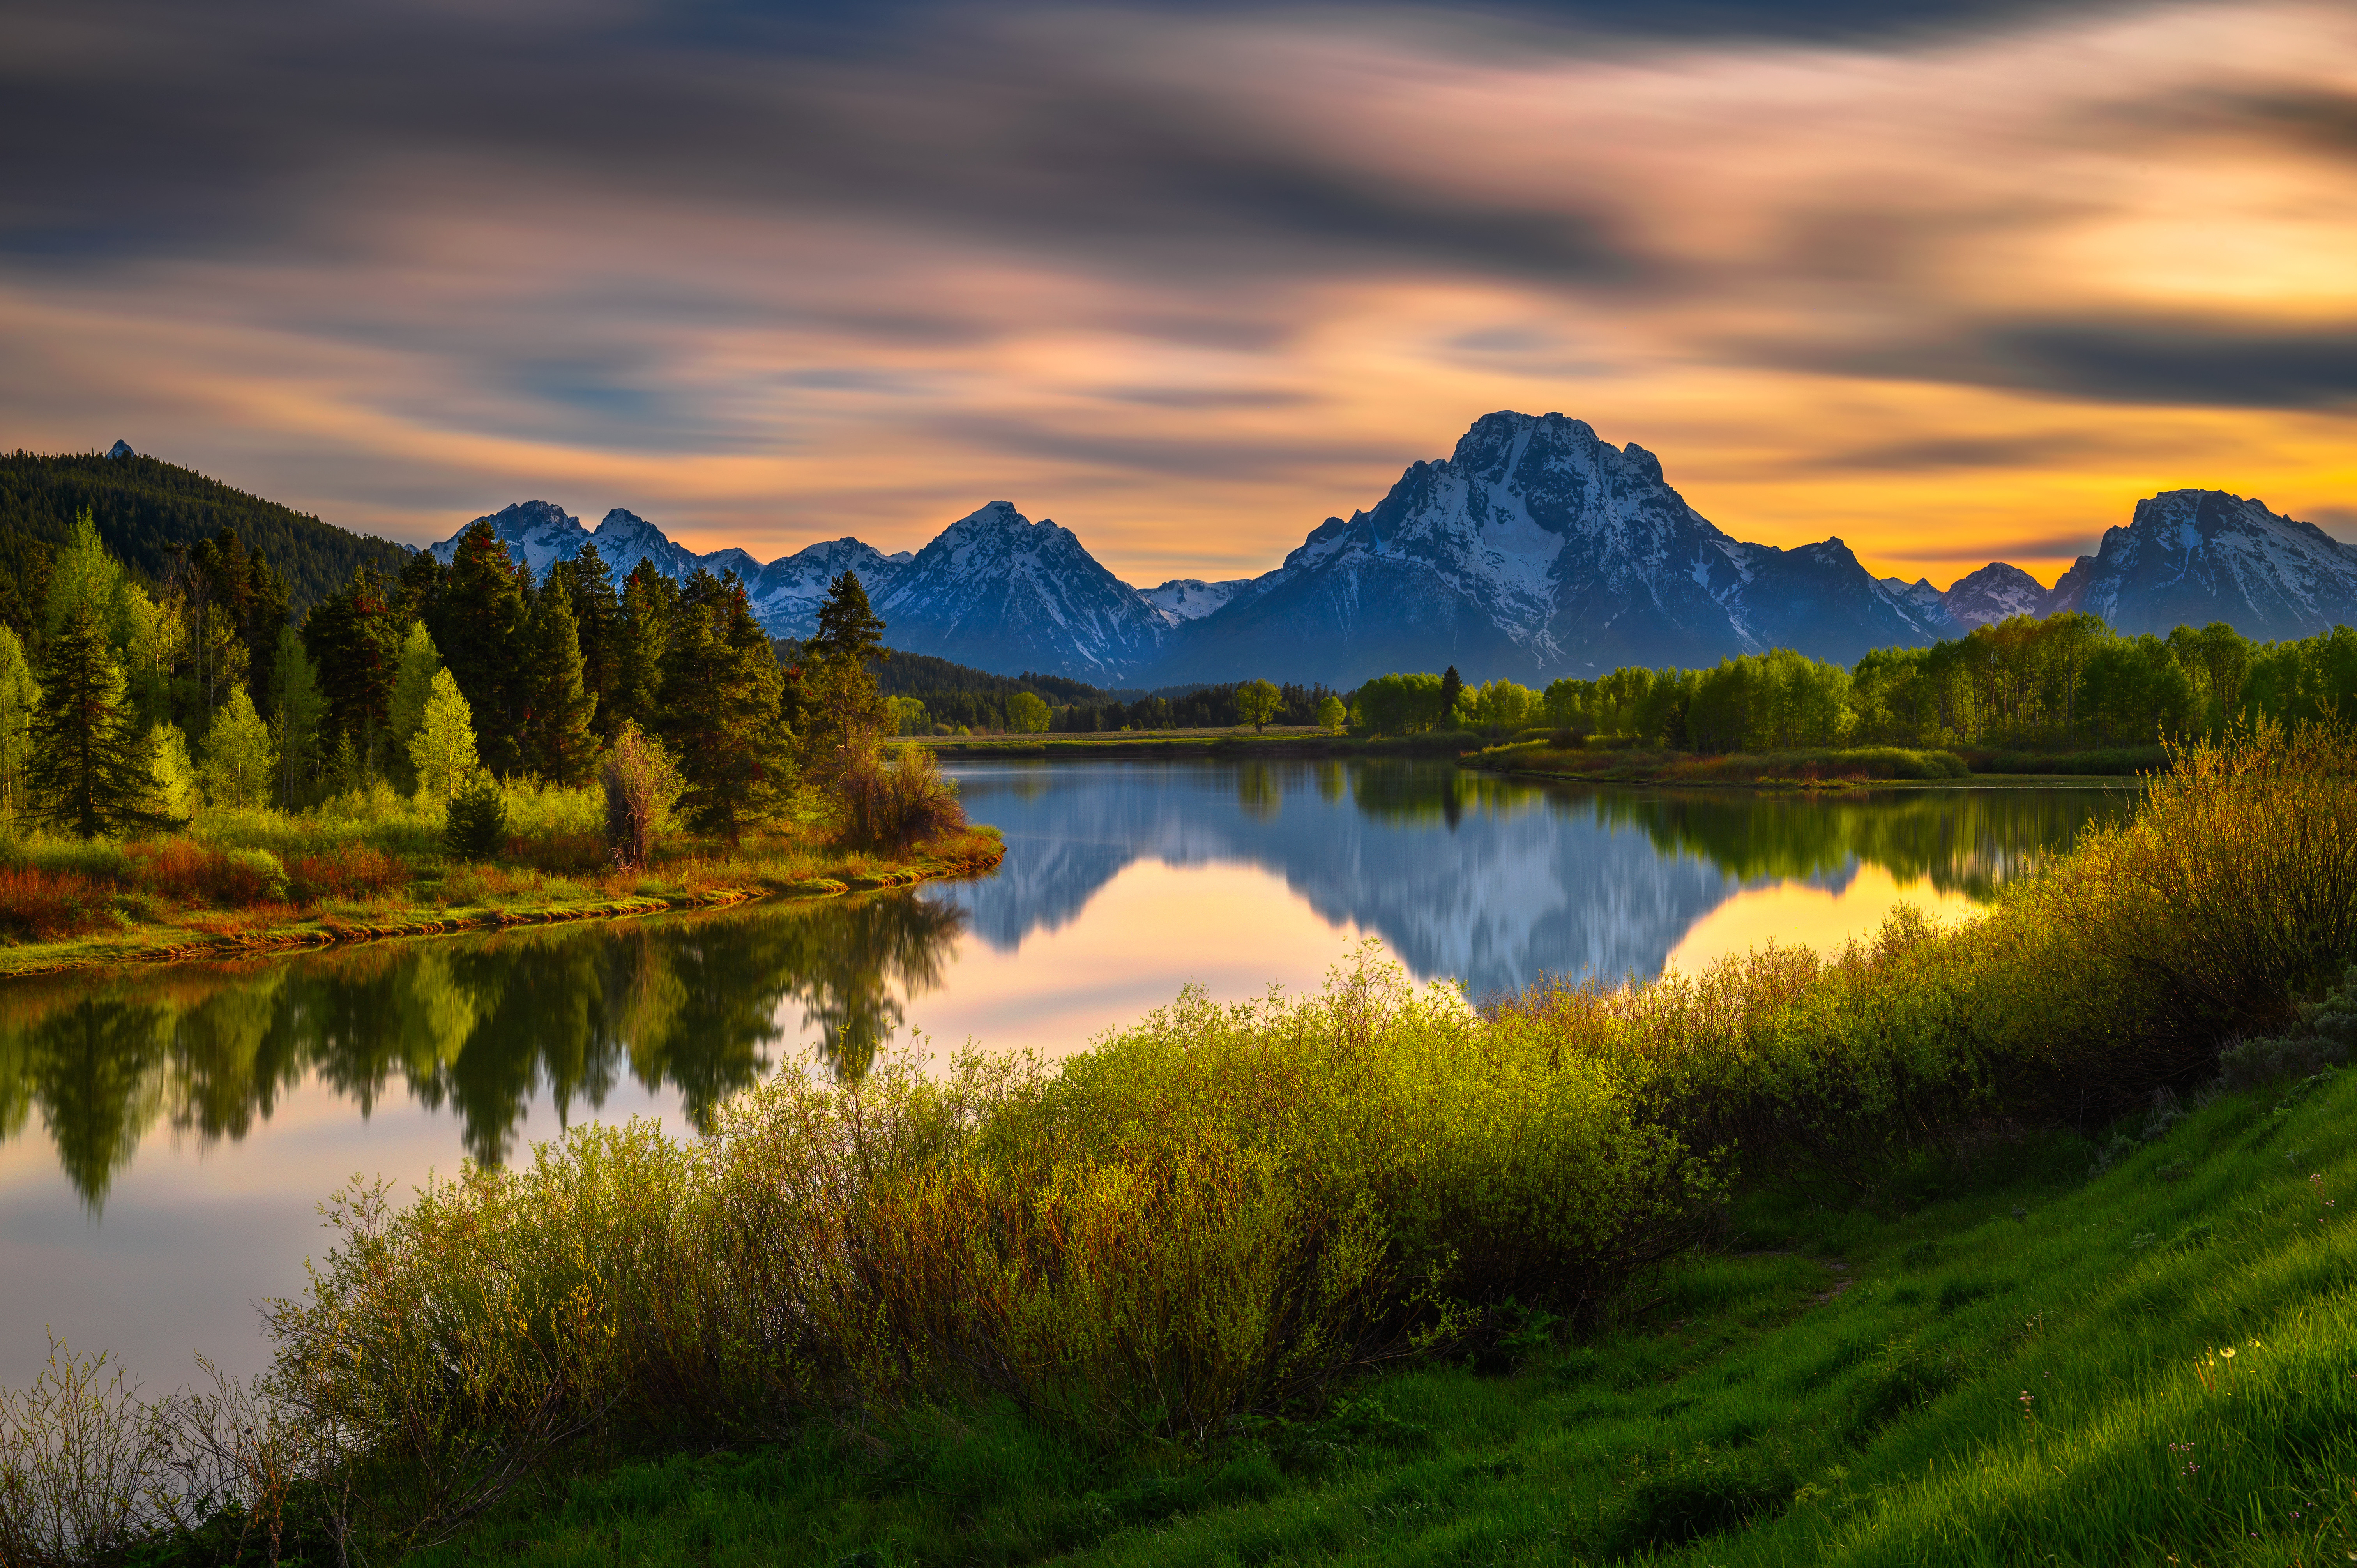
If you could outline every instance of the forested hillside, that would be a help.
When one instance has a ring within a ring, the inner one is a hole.
[[[286,584],[295,614],[342,588],[361,564],[371,564],[387,576],[397,575],[409,550],[391,541],[359,535],[162,460],[142,456],[46,456],[19,451],[0,457],[0,620],[25,633],[32,607],[39,605],[50,553],[69,539],[76,517],[87,510],[108,550],[139,576],[158,585],[169,575],[174,546],[185,548],[231,529],[248,551],[263,554]]]

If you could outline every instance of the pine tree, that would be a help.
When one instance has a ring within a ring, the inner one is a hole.
[[[528,695],[525,720],[526,757],[531,767],[548,781],[568,787],[587,780],[593,770],[598,739],[592,725],[597,701],[586,690],[576,622],[564,582],[554,577],[534,599],[528,656],[522,680]]]
[[[353,784],[380,773],[403,635],[375,569],[363,565],[343,591],[320,602],[305,619],[301,635],[316,668],[327,701],[320,741],[324,751],[339,755],[350,746]]]
[[[420,726],[407,745],[420,798],[446,798],[479,770],[477,745],[470,709],[451,671],[446,669],[435,672]]]
[[[25,810],[27,802],[27,766],[30,759],[31,728],[41,693],[16,633],[0,625],[0,824]]]
[[[1438,713],[1434,727],[1446,729],[1455,725],[1458,701],[1464,689],[1463,682],[1454,664],[1448,667],[1443,676],[1439,692]]]
[[[681,802],[697,831],[719,833],[737,843],[745,826],[780,809],[789,798],[793,781],[792,737],[780,718],[782,675],[767,639],[752,618],[744,590],[732,574],[717,581],[700,569],[682,594],[679,613],[671,638],[660,706],[665,739],[687,785]]]
[[[880,641],[887,623],[875,615],[856,574],[846,572],[831,580],[828,598],[818,611],[816,634],[803,645],[801,682],[808,745],[829,750],[864,751],[889,722],[889,711],[869,667],[870,659],[888,657]]]
[[[277,759],[269,731],[244,689],[240,689],[221,707],[204,737],[201,781],[208,800],[214,805],[242,808],[263,804],[269,800],[275,779]]]
[[[325,705],[316,671],[298,633],[291,627],[283,627],[278,636],[272,683],[279,697],[272,723],[273,737],[278,761],[278,797],[281,809],[291,811],[311,790],[319,774],[318,725]]]
[[[642,558],[626,580],[621,600],[620,625],[616,641],[614,686],[604,712],[610,725],[631,722],[651,734],[662,730],[659,710],[673,625],[679,613],[678,586]]]
[[[522,660],[526,617],[521,573],[488,523],[480,521],[462,534],[443,586],[441,625],[431,628],[447,666],[475,718],[484,764],[501,776],[517,771],[522,762],[517,738],[516,683]]]
[[[47,675],[32,725],[28,778],[38,819],[69,828],[82,837],[158,825],[167,820],[153,809],[153,786],[145,748],[134,732],[123,671],[90,604],[74,604],[49,641]]]
[[[394,589],[395,613],[404,623],[414,621],[425,624],[430,631],[439,625],[447,573],[439,559],[429,551],[420,550],[410,556],[404,565]]]
[[[593,542],[585,543],[572,559],[552,567],[551,582],[562,582],[576,618],[585,687],[597,702],[597,726],[602,737],[610,739],[619,723],[611,713],[618,683],[622,612],[610,571]]]

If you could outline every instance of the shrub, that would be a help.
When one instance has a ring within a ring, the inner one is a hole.
[[[2220,1037],[2247,1026],[2289,1022],[2294,995],[2337,978],[2357,946],[2357,731],[2322,723],[2291,730],[2263,721],[2224,739],[2173,748],[2174,767],[2148,784],[2142,810],[2129,822],[2092,832],[2067,860],[2029,889],[2035,911],[2084,950],[2118,1002],[2147,1035],[2144,1076],[2154,1082],[2190,1083],[2211,1071]]]
[[[645,866],[652,853],[658,829],[685,785],[670,756],[659,742],[643,735],[635,725],[626,722],[618,733],[600,773],[605,810],[605,834],[611,863],[617,869],[629,870]]]
[[[508,834],[508,816],[504,796],[498,783],[486,774],[478,773],[450,795],[446,816],[445,839],[452,854],[467,859],[482,860],[490,858],[505,845]]]
[[[71,872],[51,872],[31,867],[0,866],[0,930],[19,940],[51,941],[103,929],[113,924],[109,891]]]
[[[845,769],[839,790],[845,817],[845,838],[852,843],[888,850],[899,850],[963,830],[968,823],[953,782],[942,774],[930,747],[905,746],[885,759],[867,754]]]
[[[240,908],[283,901],[288,895],[287,871],[277,856],[265,849],[211,849],[186,837],[130,845],[126,852],[136,885],[154,895],[185,904]]]
[[[296,898],[309,903],[330,897],[351,898],[382,894],[406,884],[411,875],[406,862],[365,844],[343,844],[323,854],[296,856],[287,863],[289,888]]]

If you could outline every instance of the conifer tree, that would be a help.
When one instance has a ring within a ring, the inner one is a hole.
[[[27,801],[27,766],[30,759],[31,728],[39,700],[39,688],[16,632],[0,625],[0,822],[5,822],[26,809]]]
[[[353,782],[380,772],[403,637],[379,576],[371,567],[361,566],[345,590],[320,602],[305,619],[302,634],[327,702],[320,739],[324,751],[339,754],[350,747]]]
[[[854,573],[845,571],[831,581],[828,597],[818,611],[816,634],[804,644],[801,677],[807,741],[812,746],[855,751],[866,748],[888,723],[890,715],[869,665],[870,659],[888,657],[880,641],[886,623],[874,613],[862,584]]]
[[[660,705],[662,731],[687,786],[680,802],[696,829],[738,841],[744,827],[780,809],[792,786],[791,736],[780,718],[782,674],[734,573],[718,581],[700,569],[684,590],[672,633]]]
[[[203,740],[203,764],[199,776],[207,800],[214,805],[242,808],[266,803],[276,781],[276,757],[268,728],[256,710],[249,694],[241,688],[220,708]]]
[[[608,697],[608,722],[616,727],[628,721],[652,734],[662,730],[659,710],[673,624],[679,612],[679,587],[642,558],[626,580],[621,601],[620,622],[616,642],[614,686]]]
[[[145,747],[134,733],[123,671],[91,604],[76,603],[50,639],[46,676],[32,725],[28,773],[36,816],[85,837],[162,824],[165,820],[153,807],[154,788]]]
[[[296,628],[282,627],[273,665],[273,684],[279,697],[271,726],[278,761],[278,798],[281,810],[292,811],[309,791],[319,774],[318,726],[325,704],[316,670]]]
[[[526,617],[521,573],[488,523],[479,521],[462,535],[443,585],[440,626],[432,628],[449,671],[475,718],[484,765],[501,776],[517,771],[522,761],[517,737],[516,686],[522,660]]]
[[[568,786],[584,782],[592,773],[598,741],[593,726],[597,700],[586,690],[583,658],[569,596],[563,581],[553,576],[533,603],[529,651],[522,677],[527,698],[525,719],[526,758],[530,766],[549,782]]]
[[[1462,680],[1454,664],[1448,667],[1442,678],[1438,700],[1438,712],[1433,727],[1445,729],[1455,725],[1458,701],[1464,689]]]
[[[585,543],[572,560],[559,563],[551,571],[551,584],[562,582],[576,620],[586,689],[597,701],[597,722],[601,737],[611,739],[618,723],[611,714],[619,673],[619,635],[622,629],[621,608],[610,571],[593,542]]]
[[[407,745],[420,798],[447,798],[480,768],[470,709],[451,671],[446,669],[435,672],[420,726]]]
[[[431,632],[440,622],[443,592],[447,575],[441,561],[429,551],[420,550],[408,558],[393,589],[395,616],[405,624],[412,621],[424,623]]]

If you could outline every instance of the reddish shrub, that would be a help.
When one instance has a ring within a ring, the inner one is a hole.
[[[176,838],[126,846],[138,885],[162,897],[186,904],[213,907],[246,907],[284,898],[285,891],[264,856],[240,856],[205,847],[190,840]]]
[[[0,867],[0,930],[21,940],[53,940],[101,929],[113,924],[108,891],[77,874]]]
[[[345,844],[328,854],[296,856],[287,863],[289,888],[298,902],[315,902],[327,897],[356,898],[383,893],[407,884],[411,868],[401,859],[371,846]]]

